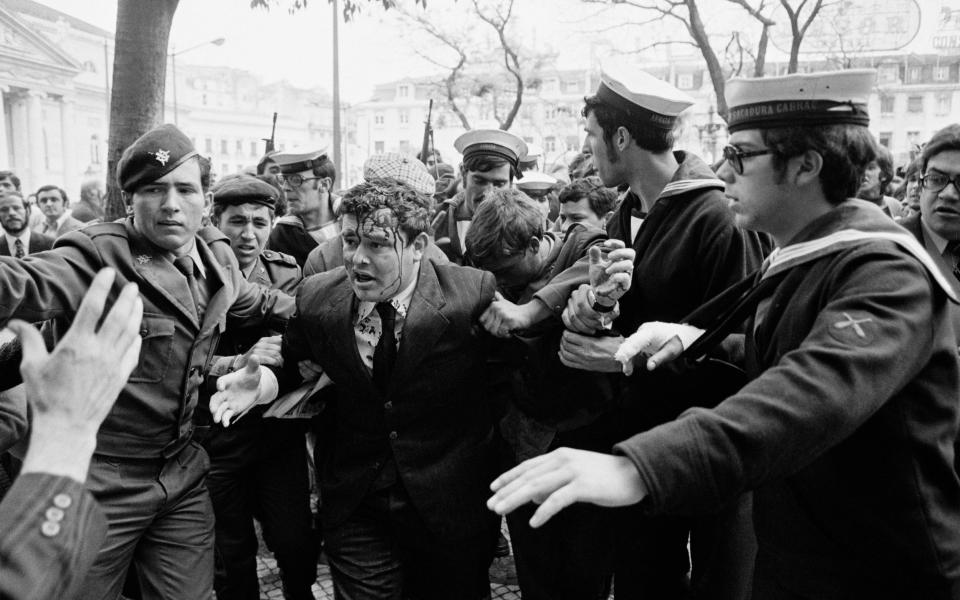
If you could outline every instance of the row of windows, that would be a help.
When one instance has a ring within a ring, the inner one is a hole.
[[[263,140],[237,140],[231,145],[230,140],[222,139],[219,142],[219,155],[226,155],[231,154],[238,155],[243,155],[246,148],[250,158],[257,158],[262,154]],[[206,154],[210,155],[215,152],[215,144],[213,138],[207,137],[204,141],[203,149]],[[282,151],[286,148],[284,143],[277,143],[277,149]],[[196,139],[193,139],[194,144],[196,145]]]
[[[901,83],[911,84],[934,83],[948,83],[960,81],[960,63],[928,65],[912,65],[906,64],[884,64],[879,67],[878,79],[880,83]]]
[[[942,92],[934,95],[934,114],[938,116],[945,116],[950,114],[952,109],[952,98],[953,94],[950,92]],[[926,109],[926,95],[910,95],[906,97],[906,111],[909,113],[923,113]],[[895,113],[897,102],[897,97],[892,95],[882,95],[880,98],[881,115],[891,115]]]

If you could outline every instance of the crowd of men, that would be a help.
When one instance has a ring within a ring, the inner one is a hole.
[[[13,172],[0,172],[0,317],[19,337],[0,348],[0,466],[14,481],[0,507],[0,598],[258,598],[256,518],[279,566],[285,599],[311,598],[322,547],[338,599],[489,599],[489,571],[505,515],[523,599],[947,598],[960,600],[960,482],[956,458],[960,405],[960,123],[936,132],[898,180],[891,156],[869,134],[867,106],[876,72],[853,70],[727,82],[729,144],[716,165],[673,147],[679,118],[694,101],[680,90],[637,69],[607,69],[583,108],[586,143],[563,182],[538,170],[540,151],[507,131],[474,129],[458,137],[459,173],[432,151],[419,158],[394,153],[369,157],[362,182],[336,194],[337,170],[323,151],[269,153],[251,174],[225,175],[211,185],[210,166],[180,129],[164,124],[127,147],[117,168],[128,217],[105,223],[98,201],[71,215],[66,191],[46,184],[35,192],[36,221]]]

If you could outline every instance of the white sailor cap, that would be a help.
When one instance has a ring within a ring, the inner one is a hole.
[[[279,152],[272,155],[271,158],[280,168],[282,174],[287,174],[297,173],[315,168],[327,160],[327,154],[325,148],[324,150]]]
[[[363,176],[366,181],[379,178],[392,178],[406,183],[418,191],[431,196],[435,193],[435,181],[424,164],[412,156],[400,153],[386,153],[371,155],[363,164]]]
[[[808,125],[848,124],[866,126],[870,123],[867,105],[872,89],[876,81],[876,71],[871,68],[828,72],[819,72],[773,77],[748,79],[738,78],[727,82],[725,92],[728,108],[728,131],[733,132],[744,129],[758,129]]]
[[[537,171],[528,171],[523,174],[523,177],[519,179],[515,182],[515,186],[523,191],[532,190],[537,191],[550,189],[558,183],[558,180],[553,176]]]
[[[527,154],[527,144],[520,138],[506,131],[495,129],[479,129],[469,131],[459,136],[454,142],[455,149],[463,155],[464,160],[474,155],[482,154],[494,156],[506,159],[516,171],[520,159]]]
[[[601,80],[595,95],[601,100],[656,128],[669,130],[673,128],[679,114],[695,103],[694,99],[672,85],[641,70],[630,68],[626,65],[612,63],[604,66],[601,72]]]
[[[528,143],[526,154],[520,158],[520,162],[521,166],[526,165],[535,165],[544,154],[542,147],[540,145],[533,143]]]

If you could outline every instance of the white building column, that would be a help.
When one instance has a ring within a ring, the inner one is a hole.
[[[44,161],[42,109],[41,99],[47,96],[44,92],[29,90],[27,94],[27,137],[29,149],[29,163],[26,177],[24,182],[25,190],[33,190],[44,183],[46,172]]]
[[[61,134],[63,165],[63,187],[71,198],[79,199],[80,175],[77,158],[78,145],[75,136],[75,104],[74,100],[66,97],[61,97],[60,103],[61,123]]]
[[[0,170],[9,170],[12,165],[9,146],[8,148],[7,138],[6,117],[5,119],[6,106],[3,94],[10,91],[8,87],[4,86],[0,86]]]

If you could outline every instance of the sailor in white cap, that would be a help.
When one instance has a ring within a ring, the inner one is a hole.
[[[540,145],[532,143],[527,143],[527,151],[523,157],[519,160],[519,165],[521,173],[525,173],[529,171],[538,171],[540,168],[540,162],[544,154],[543,149]]]
[[[865,167],[875,155],[866,106],[876,79],[873,71],[853,70],[727,82],[730,138],[719,173],[739,222],[770,233],[779,246],[758,274],[731,289],[698,313],[676,321],[687,325],[645,323],[619,354],[630,367],[638,350],[637,370],[659,368],[685,348],[684,360],[715,352],[732,325],[747,319],[746,340],[726,337],[727,348],[747,349],[748,384],[711,409],[698,409],[616,445],[613,456],[578,452],[556,452],[497,479],[490,506],[502,513],[534,497],[543,504],[532,522],[537,526],[567,504],[584,500],[609,506],[636,504],[652,514],[712,512],[751,489],[758,547],[752,598],[956,598],[960,583],[960,487],[953,460],[960,412],[960,368],[948,310],[955,293],[922,246],[871,203],[854,199]]]
[[[304,152],[277,152],[270,157],[280,167],[280,174],[276,176],[282,187],[287,203],[287,214],[278,219],[267,243],[267,249],[291,255],[302,268],[309,252],[322,242],[335,236],[340,232],[336,223],[336,199],[332,193],[333,185],[336,179],[335,167],[324,150]]]
[[[547,316],[563,316],[567,329],[560,357],[567,366],[595,372],[620,372],[620,366],[613,356],[625,337],[646,321],[676,321],[759,267],[763,254],[758,235],[738,229],[723,194],[724,185],[702,159],[688,152],[672,151],[680,116],[695,100],[668,83],[628,65],[609,65],[603,70],[596,94],[586,99],[584,110],[586,138],[603,185],[612,187],[628,184],[630,189],[606,226],[610,239],[636,251],[631,289],[619,299],[599,296],[589,282],[589,263],[582,261],[538,291],[535,295]],[[566,517],[580,524],[513,536],[515,552],[538,585],[550,586],[552,597],[562,597],[570,588],[594,589],[614,571],[618,596],[683,597],[689,569],[687,543],[693,523],[689,520],[651,519],[639,509],[621,511],[602,528],[584,524],[604,521],[591,513],[600,509],[586,508]],[[583,435],[571,435],[574,447],[585,448],[584,439],[603,448],[678,415],[685,408],[704,402],[704,391],[716,388],[703,376],[637,373],[617,380],[608,412],[594,424],[584,425]],[[693,583],[712,590],[716,597],[738,593],[750,580],[750,545],[736,546],[737,537],[726,538],[724,548],[707,532],[725,519],[749,528],[746,515],[735,502],[712,523],[706,523],[693,537]],[[557,547],[568,548],[571,557],[590,548],[597,552],[617,547],[616,559],[586,569],[531,559]],[[507,517],[512,528],[529,528],[525,520]],[[595,335],[612,320],[612,329],[602,336]]]
[[[454,141],[455,149],[462,154],[461,174],[463,182],[463,191],[441,205],[433,223],[435,241],[453,263],[462,264],[465,250],[464,240],[476,206],[483,200],[484,194],[495,188],[501,188],[512,184],[515,178],[519,177],[519,160],[527,154],[526,142],[509,132],[496,129],[469,130]]]
[[[558,180],[553,176],[533,170],[523,172],[522,177],[515,182],[515,186],[522,191],[536,203],[544,218],[544,226],[548,225],[550,220],[552,205],[556,205],[556,209],[559,214],[559,203],[557,197]]]

